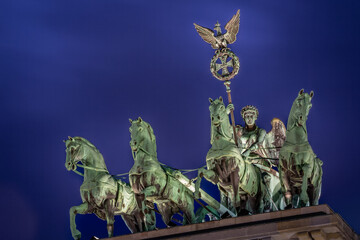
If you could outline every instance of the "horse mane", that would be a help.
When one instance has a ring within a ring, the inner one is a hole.
[[[156,139],[153,129],[150,124],[144,121],[144,122],[147,127],[148,132],[150,136],[150,138],[152,142],[156,142]]]
[[[210,106],[215,105],[221,104],[222,105],[225,107],[225,106],[224,102],[218,99],[216,99],[211,102]],[[210,143],[213,144],[214,140],[214,127],[211,119],[211,136]],[[229,136],[226,130],[221,127],[221,129],[220,129],[224,137],[227,137],[231,139],[232,137],[233,136]],[[230,126],[230,122],[229,122],[228,118],[227,118],[229,126]]]
[[[311,106],[311,99],[313,95],[313,93],[312,91],[310,94],[303,92],[297,96],[293,102],[288,118],[287,126],[287,130],[288,130],[294,126],[295,124],[294,112],[296,108],[297,108],[296,103],[299,99],[299,98],[304,99],[305,103],[306,104],[310,104]],[[303,116],[307,118],[309,112],[307,110],[306,115],[307,116]],[[302,126],[304,127],[306,131],[306,125]],[[311,93],[312,95],[310,95]]]
[[[133,121],[132,124],[136,123],[144,126],[146,129],[149,135],[150,139],[150,140],[154,145],[154,153],[156,157],[157,153],[157,150],[156,139],[153,129],[149,123],[143,120],[139,117],[138,119]]]
[[[298,96],[294,101],[291,108],[288,118],[287,124],[287,128],[286,128],[287,130],[291,128],[292,128],[292,127],[295,123],[295,118],[293,113],[294,113],[296,107],[295,105],[298,98]]]
[[[86,139],[85,138],[76,136],[77,137],[73,137],[73,138],[75,141],[79,141],[86,144],[87,145],[91,148],[96,152],[100,152],[99,151],[91,142]]]

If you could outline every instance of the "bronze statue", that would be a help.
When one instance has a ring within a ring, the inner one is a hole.
[[[267,193],[264,199],[264,211],[277,210],[280,204],[281,199],[280,190],[280,185],[278,172],[273,169],[273,166],[277,166],[277,156],[281,147],[283,142],[279,141],[275,141],[275,138],[279,136],[279,128],[276,128],[281,120],[272,120],[273,129],[268,133],[263,129],[257,126],[256,123],[259,113],[257,108],[251,105],[247,105],[241,109],[241,115],[245,123],[244,127],[237,125],[237,134],[240,150],[243,158],[250,162],[260,169],[262,173],[262,180],[266,187]],[[285,136],[285,132],[284,134],[281,136]]]
[[[236,213],[242,215],[250,213],[259,213],[263,211],[263,198],[266,190],[261,178],[261,170],[242,158],[239,148],[235,144],[231,127],[228,115],[231,108],[226,108],[221,97],[215,100],[209,99],[210,103],[211,131],[211,141],[212,146],[206,157],[207,169],[199,169],[199,177],[204,176],[207,180],[217,185],[220,191],[221,203],[228,208]]]
[[[210,29],[197,25],[199,24],[194,23],[195,28],[203,40],[211,45],[213,49],[217,49],[211,61],[210,65],[210,69],[213,76],[218,79],[222,81],[228,81],[237,75],[240,67],[240,63],[238,58],[228,47],[228,45],[234,43],[239,30],[240,16],[240,11],[239,9],[232,19],[226,24],[225,29],[228,31],[224,34],[222,34],[220,24],[217,22],[214,29],[216,33]],[[230,83],[227,83],[227,88],[229,88]]]
[[[66,161],[65,166],[67,170],[76,172],[81,175],[76,169],[80,167],[84,168],[84,181],[80,188],[80,193],[83,203],[77,206],[70,207],[70,226],[72,235],[75,240],[80,239],[81,235],[80,231],[76,229],[75,218],[76,214],[89,214],[93,213],[101,219],[107,221],[108,236],[111,237],[113,236],[114,215],[121,215],[121,216],[132,233],[137,232],[155,229],[155,212],[147,208],[144,215],[137,206],[134,194],[129,185],[122,181],[114,178],[108,171],[102,155],[96,147],[87,140],[81,137],[70,137],[65,141],[66,145]]]
[[[273,118],[271,122],[272,127],[271,131],[267,133],[263,142],[262,147],[258,149],[259,154],[260,156],[264,156],[270,161],[272,165],[277,166],[278,166],[279,152],[285,141],[286,135],[286,128],[284,124],[281,120],[277,118]]]
[[[134,164],[129,173],[130,183],[138,201],[139,207],[143,209],[145,208],[145,200],[149,201],[156,204],[164,222],[168,226],[173,226],[172,217],[175,213],[183,212],[183,224],[195,223],[194,206],[194,201],[192,192],[177,180],[170,168],[163,167],[159,162],[157,158],[156,141],[152,127],[146,122],[139,117],[137,120],[130,120],[131,125],[129,129],[131,134],[130,146],[133,154]]]
[[[237,11],[237,12],[232,18],[226,25],[225,28],[228,31],[224,34],[222,34],[221,28],[219,23],[217,22],[214,29],[217,32],[215,36],[215,32],[210,29],[200,26],[195,23],[194,24],[195,28],[203,40],[211,45],[213,49],[227,48],[227,45],[230,44],[234,43],[236,40],[236,34],[237,36],[239,30],[240,16],[240,10]]]
[[[322,162],[314,153],[308,141],[308,139],[306,123],[310,108],[312,107],[311,101],[314,95],[312,90],[309,95],[301,89],[292,106],[287,123],[286,138],[283,146],[280,151],[279,166],[279,170],[283,192],[285,197],[287,208],[317,205],[321,194],[322,172]]]
[[[285,140],[285,127],[282,121],[278,118],[274,118],[271,122],[272,128],[270,132],[266,133],[266,131],[255,124],[259,114],[258,109],[254,106],[248,105],[241,110],[241,114],[245,123],[244,127],[237,125],[237,136],[239,140],[239,146],[241,149],[241,154],[254,164],[259,164],[263,166],[271,167],[272,165],[277,166],[279,152]]]
[[[264,165],[268,165],[265,159],[259,159],[258,157],[260,152],[258,151],[266,136],[266,131],[263,129],[258,127],[255,123],[259,114],[258,109],[251,105],[243,107],[241,111],[241,115],[245,123],[244,127],[237,125],[237,136],[239,140],[239,147],[241,147],[241,151],[242,155],[246,157],[254,160],[255,163],[261,161]]]

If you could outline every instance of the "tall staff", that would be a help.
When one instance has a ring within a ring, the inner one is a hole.
[[[226,45],[231,44],[236,41],[236,36],[239,30],[240,16],[240,11],[239,9],[232,19],[226,24],[225,29],[228,31],[224,34],[222,34],[220,24],[217,22],[214,29],[216,33],[210,29],[200,26],[194,23],[196,29],[199,34],[205,42],[211,44],[212,48],[216,49],[215,54],[212,59],[210,65],[210,70],[213,76],[219,80],[224,82],[228,98],[228,103],[232,104],[231,92],[230,85],[231,84],[230,80],[235,77],[238,73],[240,67],[240,63],[238,58]],[[237,140],[236,134],[235,121],[233,109],[231,109],[231,119],[234,135],[234,140],[236,145],[238,145]]]

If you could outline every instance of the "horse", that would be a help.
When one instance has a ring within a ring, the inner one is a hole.
[[[304,89],[301,89],[291,108],[287,123],[286,138],[283,146],[280,151],[279,158],[279,170],[283,194],[284,194],[286,203],[286,209],[296,207],[294,208],[301,207],[308,205],[317,205],[321,194],[322,172],[322,162],[314,153],[308,141],[307,129],[306,124],[307,118],[312,105],[311,101],[314,95],[313,90],[309,93],[304,93]]]
[[[143,201],[146,200],[156,204],[164,222],[168,227],[176,225],[172,221],[172,216],[176,213],[183,212],[183,224],[195,223],[194,204],[194,200],[191,191],[178,181],[168,169],[162,166],[157,159],[156,140],[153,130],[150,124],[146,122],[139,117],[137,120],[133,120],[129,119],[131,125],[129,129],[131,136],[130,146],[133,154],[134,164],[129,173],[130,185],[135,193],[140,208],[144,207]]]
[[[114,215],[120,215],[132,233],[155,229],[155,213],[147,209],[146,215],[142,214],[141,209],[137,207],[135,196],[130,186],[126,183],[113,177],[108,171],[102,155],[94,145],[84,138],[80,137],[70,137],[65,141],[66,147],[66,161],[65,166],[69,171],[73,171],[83,176],[84,180],[80,188],[80,193],[82,200],[82,204],[70,208],[70,227],[73,238],[76,240],[81,238],[81,233],[76,228],[75,218],[76,214],[89,214],[93,213],[101,219],[107,221],[107,229],[109,238],[113,236],[114,224]],[[84,167],[84,175],[77,171],[77,167]]]
[[[236,214],[243,215],[250,213],[259,213],[263,211],[263,202],[266,191],[262,176],[260,169],[249,162],[245,161],[242,156],[238,147],[234,141],[232,128],[230,124],[228,115],[230,111],[226,109],[222,97],[218,99],[213,100],[209,97],[210,106],[209,106],[211,121],[211,147],[207,154],[206,159],[207,170],[203,168],[199,170],[198,177],[203,177],[214,184],[217,184],[220,191],[220,199],[222,204]]]

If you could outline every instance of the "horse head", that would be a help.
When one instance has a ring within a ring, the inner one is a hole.
[[[96,167],[100,167],[106,169],[105,163],[104,162],[102,156],[96,147],[87,140],[81,137],[68,137],[68,140],[65,141],[66,147],[66,161],[65,166],[69,171],[71,170],[75,171],[79,162],[86,166]]]
[[[213,136],[215,132],[214,129],[215,128],[219,129],[216,132],[220,133],[223,137],[230,139],[232,139],[232,134],[230,130],[230,126],[228,114],[222,97],[218,97],[220,98],[214,100],[210,98],[209,97],[210,106],[209,106],[211,122],[211,143],[213,143]]]
[[[310,94],[304,92],[304,89],[301,89],[297,97],[293,103],[289,116],[288,123],[288,130],[295,126],[304,126],[305,128],[307,118],[310,110],[312,106],[311,102],[313,95],[314,97],[314,92],[312,91],[311,90]]]
[[[136,120],[133,120],[129,119],[131,125],[129,129],[131,136],[130,146],[132,150],[133,153],[137,153],[138,151],[142,151],[146,153],[151,155],[156,156],[156,139],[152,128],[150,124],[146,122],[140,117]]]

